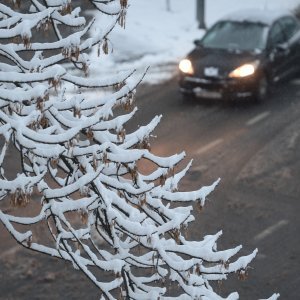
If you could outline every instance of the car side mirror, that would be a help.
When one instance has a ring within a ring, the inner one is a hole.
[[[277,44],[276,51],[276,55],[280,57],[280,56],[283,57],[287,56],[290,52],[290,50],[289,43],[283,43],[278,45]]]
[[[281,57],[287,55],[289,52],[289,47],[288,43],[279,43],[281,44],[277,44],[274,48],[270,50],[270,56],[272,60],[276,58],[277,57]]]
[[[196,39],[195,41],[194,39],[194,45],[198,46],[197,47],[201,46],[201,40],[200,39]]]
[[[289,47],[287,43],[282,43],[277,45],[276,44],[275,50],[276,52],[281,53],[285,53],[288,49]]]

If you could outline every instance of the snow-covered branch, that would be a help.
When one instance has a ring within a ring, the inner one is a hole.
[[[184,231],[193,219],[193,202],[203,206],[207,197],[218,185],[219,179],[208,186],[189,192],[179,191],[180,182],[191,167],[192,161],[181,170],[177,167],[185,158],[185,152],[166,157],[160,157],[149,151],[149,137],[162,118],[158,115],[148,124],[128,133],[126,123],[132,118],[137,110],[134,106],[135,89],[144,77],[135,74],[134,70],[127,70],[112,77],[93,78],[88,75],[89,58],[88,51],[93,46],[99,47],[100,57],[108,52],[108,42],[109,34],[117,24],[124,27],[128,5],[127,0],[90,0],[89,5],[112,18],[106,27],[95,30],[94,20],[86,21],[84,10],[86,2],[80,6],[80,1],[62,0],[12,1],[0,6],[0,134],[4,137],[1,141],[0,160],[0,203],[20,208],[8,213],[0,209],[0,220],[16,241],[25,247],[72,263],[75,269],[80,269],[96,286],[103,299],[120,299],[119,293],[127,299],[238,299],[237,292],[223,298],[213,291],[209,282],[225,280],[230,273],[244,274],[258,250],[238,258],[241,246],[225,250],[217,250],[217,243],[222,233],[206,236],[200,241],[190,241],[184,237]],[[13,179],[7,179],[7,157],[11,146],[16,148],[21,158],[14,161],[22,172]],[[49,229],[49,236],[39,236],[33,229],[41,224]],[[165,283],[175,282],[180,288],[178,294],[173,295]],[[86,91],[106,91],[89,97]],[[140,169],[144,165],[150,165],[149,170]],[[26,209],[29,203],[34,210]]]

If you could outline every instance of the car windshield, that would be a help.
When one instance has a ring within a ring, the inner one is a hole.
[[[233,50],[243,50],[250,51],[258,49],[263,50],[266,45],[266,40],[267,26],[263,24],[258,23],[244,22],[226,21],[222,21],[215,24],[205,35],[201,41],[201,45],[206,48],[213,48]]]

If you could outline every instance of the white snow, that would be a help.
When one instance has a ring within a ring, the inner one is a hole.
[[[272,25],[275,20],[280,17],[292,15],[292,13],[287,10],[272,10],[252,9],[243,9],[237,11],[233,13],[231,13],[225,16],[224,19],[228,20],[228,19],[240,22],[247,21],[249,21],[261,23],[268,25]]]

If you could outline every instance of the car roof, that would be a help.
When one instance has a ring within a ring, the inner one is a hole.
[[[293,16],[291,12],[287,10],[280,10],[258,9],[244,9],[232,13],[225,16],[225,17],[221,18],[222,21],[227,20],[235,21],[239,22],[243,22],[248,21],[246,22],[261,23],[269,26],[271,25],[278,19],[285,16]]]

